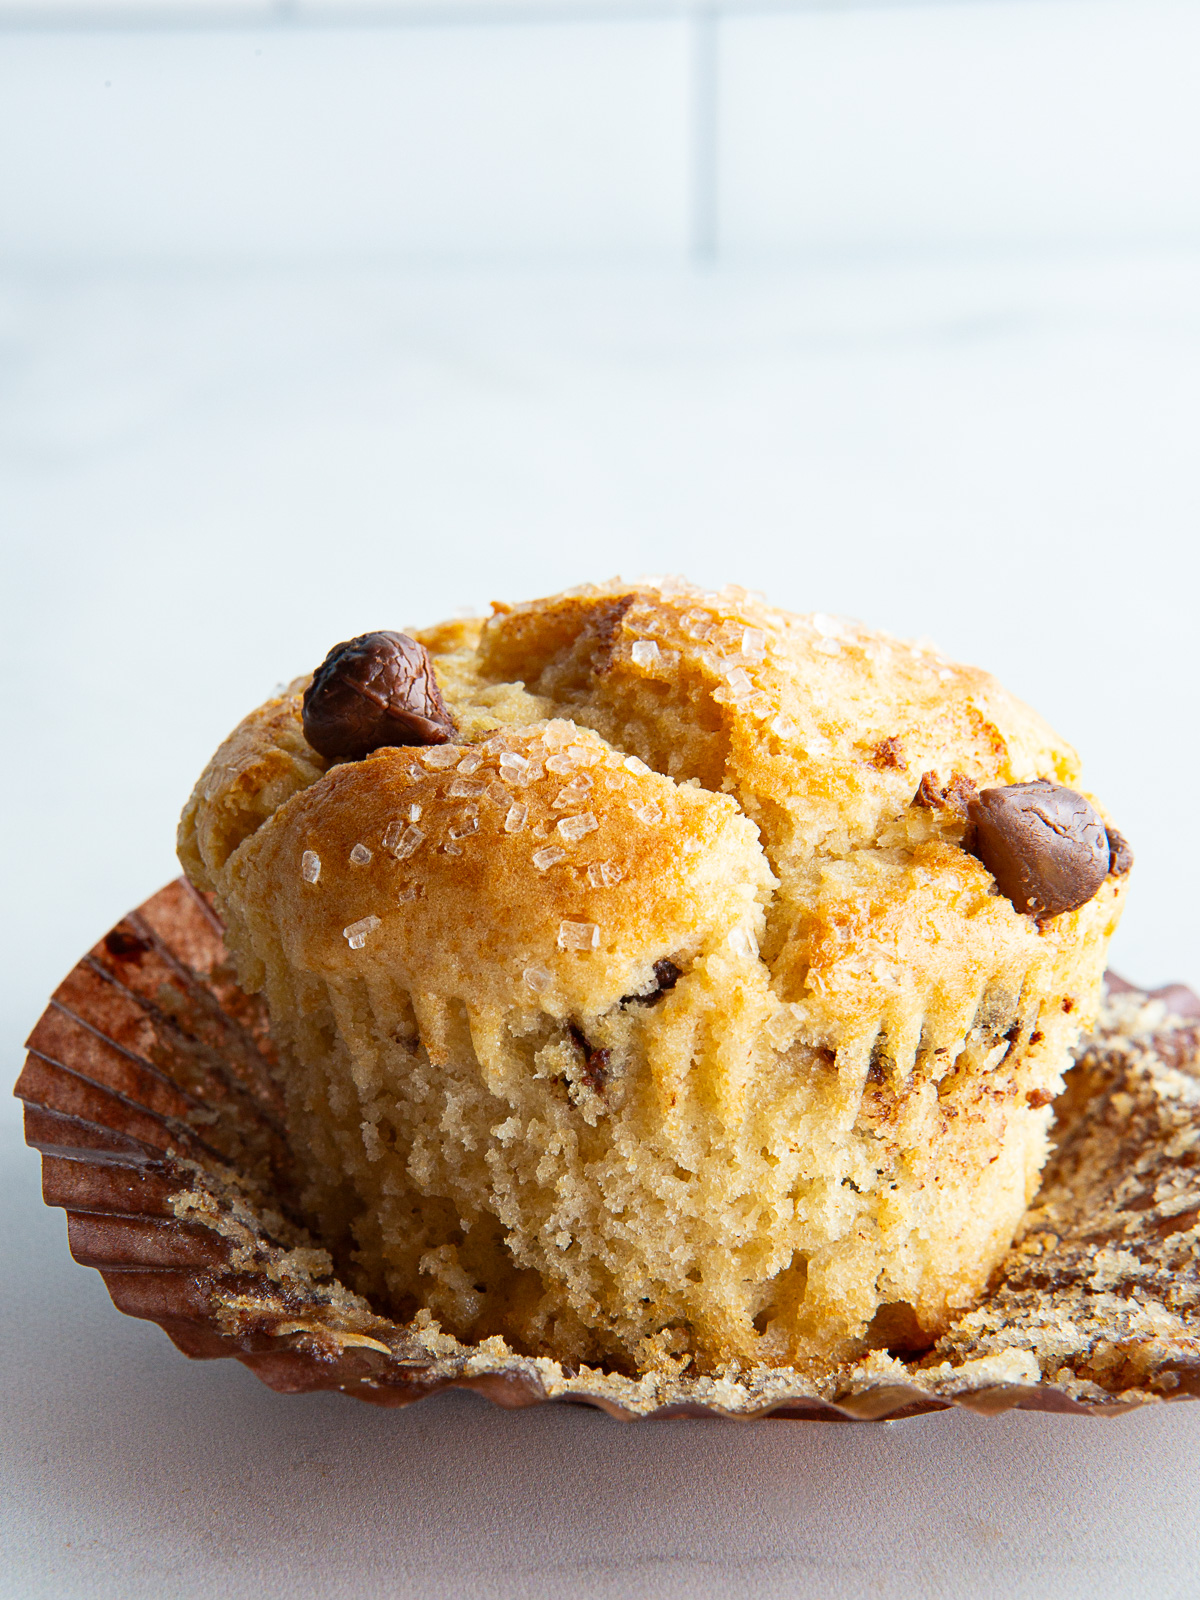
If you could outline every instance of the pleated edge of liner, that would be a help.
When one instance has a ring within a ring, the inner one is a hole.
[[[793,1368],[731,1368],[716,1377],[649,1372],[636,1378],[584,1366],[575,1373],[549,1358],[518,1356],[498,1336],[470,1346],[443,1332],[425,1312],[406,1327],[379,1315],[325,1270],[314,1280],[308,1264],[325,1256],[306,1241],[286,1250],[272,1242],[241,1178],[229,1168],[201,1165],[170,1145],[153,1150],[119,1129],[66,1116],[49,1103],[26,1099],[28,1143],[42,1151],[45,1192],[47,1160],[56,1159],[103,1186],[103,1173],[155,1175],[160,1198],[173,1217],[123,1208],[118,1215],[96,1207],[94,1191],[80,1210],[72,1205],[73,1184],[60,1168],[58,1195],[45,1201],[67,1211],[74,1259],[99,1270],[119,1311],[158,1323],[182,1352],[198,1359],[234,1357],[280,1393],[336,1391],[376,1404],[402,1407],[449,1388],[471,1389],[508,1410],[549,1402],[584,1404],[624,1421],[693,1417],[733,1420],[784,1419],[883,1421],[959,1407],[985,1416],[1016,1408],[1104,1417],[1193,1395],[1134,1389],[1115,1394],[1073,1374],[1064,1382],[1045,1382],[1032,1351],[1016,1345],[961,1364],[910,1369],[884,1352],[873,1352],[854,1367],[831,1370],[828,1383],[813,1385]],[[87,1130],[82,1144],[64,1143],[28,1125],[40,1115]],[[183,880],[176,880],[131,916],[176,890],[212,925],[210,906]],[[148,1261],[138,1231],[154,1220],[154,1259]],[[1126,1002],[1154,997],[1117,982]],[[217,1237],[209,1251],[197,1248],[197,1228]]]

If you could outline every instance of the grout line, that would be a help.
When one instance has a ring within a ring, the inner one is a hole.
[[[324,30],[342,28],[455,27],[675,20],[716,27],[720,19],[802,13],[895,10],[924,6],[969,7],[987,0],[351,0],[346,4],[330,4],[320,0],[261,0],[258,4],[216,3],[130,4],[115,0],[101,7],[81,7],[66,0],[13,4],[0,0],[0,34],[24,32],[154,32],[294,27]]]
[[[716,8],[695,11],[691,27],[691,55],[690,152],[691,156],[690,241],[692,259],[696,264],[707,265],[716,262],[719,248],[719,124],[720,13]]]

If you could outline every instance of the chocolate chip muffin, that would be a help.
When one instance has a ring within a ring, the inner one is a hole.
[[[414,634],[374,633],[336,647],[315,674],[250,714],[212,758],[183,814],[178,848],[192,882],[215,896],[245,988],[265,994],[283,1063],[291,1139],[306,1174],[302,1204],[348,1280],[382,1307],[473,1341],[499,1336],[523,1352],[635,1371],[820,1364],[876,1347],[921,1349],[979,1296],[1036,1188],[1068,1052],[1092,1014],[1132,855],[1078,784],[1076,753],[986,674],[843,619],[785,614],[744,592],[647,581],[585,588]]]

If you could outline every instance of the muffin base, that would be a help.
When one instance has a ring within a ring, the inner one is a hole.
[[[447,1388],[469,1388],[510,1409],[552,1400],[591,1404],[620,1419],[678,1416],[878,1421],[960,1406],[987,1415],[1014,1408],[1110,1416],[1144,1404],[1200,1397],[1200,1000],[1176,986],[1154,997],[1113,982],[1101,1025],[1083,1044],[1056,1110],[1055,1147],[1037,1197],[985,1299],[922,1355],[903,1355],[904,1327],[892,1331],[893,1346],[815,1374],[775,1367],[737,1368],[707,1378],[655,1370],[637,1377],[516,1355],[498,1337],[469,1346],[442,1332],[425,1313],[406,1325],[380,1315],[342,1284],[295,1214],[296,1174],[284,1127],[265,1007],[236,986],[215,913],[182,878],[117,924],[65,979],[31,1035],[17,1094],[26,1104],[26,1139],[42,1152],[44,1199],[66,1209],[74,1259],[100,1270],[118,1310],[157,1322],[184,1353],[197,1358],[235,1357],[282,1393],[334,1390],[380,1405],[405,1405]]]

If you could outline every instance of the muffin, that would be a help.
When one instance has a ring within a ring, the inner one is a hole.
[[[498,1335],[517,1351],[627,1371],[819,1366],[873,1349],[923,1349],[980,1296],[1034,1193],[1072,1044],[1091,1019],[1132,856],[1095,801],[1079,791],[1076,753],[986,674],[844,619],[789,615],[736,588],[709,594],[675,581],[592,586],[416,633],[362,635],[246,718],[210,761],[182,815],[178,851],[192,883],[214,896],[243,987],[265,997],[280,1058],[290,1140],[304,1172],[301,1206],[347,1281],[382,1308],[473,1342]]]

